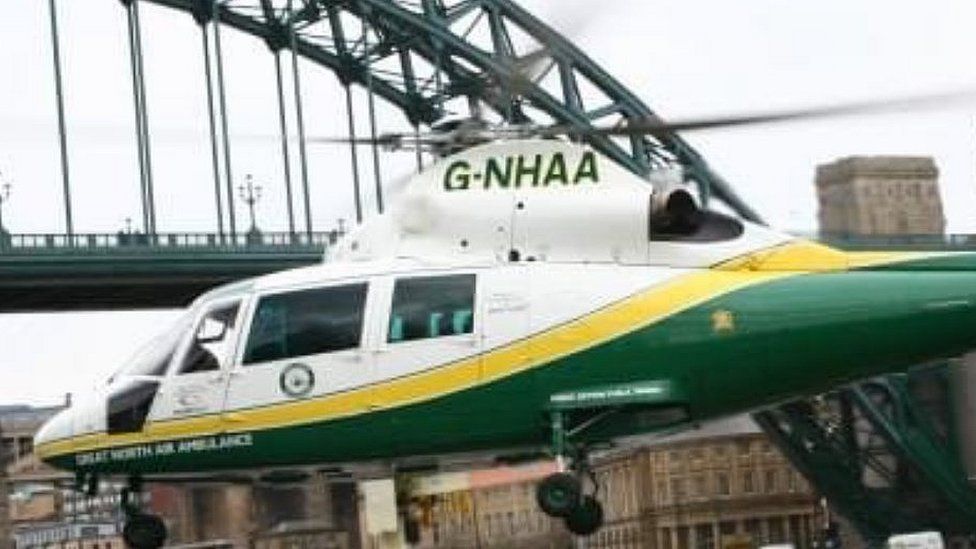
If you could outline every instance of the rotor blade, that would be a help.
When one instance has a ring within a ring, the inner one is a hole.
[[[621,125],[605,127],[588,127],[572,125],[555,125],[540,129],[536,134],[541,136],[576,135],[630,136],[706,130],[786,122],[858,115],[868,115],[914,111],[940,110],[962,105],[976,103],[976,89],[956,92],[925,95],[882,101],[866,101],[781,111],[773,111],[750,114],[722,116],[669,121],[656,117],[629,120]]]
[[[457,136],[450,132],[445,133],[422,133],[418,135],[413,133],[389,133],[377,135],[375,139],[370,137],[358,137],[354,138],[335,136],[312,136],[306,137],[306,142],[310,144],[355,145],[376,145],[382,147],[397,149],[407,149],[418,146],[441,146],[464,140],[464,136]]]
[[[310,144],[363,145],[378,145],[382,146],[395,144],[395,142],[404,137],[404,134],[390,134],[388,135],[379,135],[374,139],[370,137],[360,137],[352,138],[348,137],[326,136],[310,136],[306,137],[306,141]]]

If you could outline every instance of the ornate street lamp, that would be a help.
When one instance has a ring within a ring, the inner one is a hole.
[[[239,186],[240,199],[248,205],[250,218],[250,228],[247,234],[247,244],[260,244],[262,239],[261,231],[256,227],[255,205],[260,201],[262,194],[262,186],[253,184],[253,176],[250,174],[246,174],[246,184]]]

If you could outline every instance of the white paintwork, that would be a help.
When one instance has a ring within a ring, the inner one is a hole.
[[[737,239],[715,243],[661,242],[648,240],[648,218],[654,186],[604,157],[596,154],[599,183],[559,184],[486,189],[475,183],[467,190],[445,191],[445,179],[451,166],[462,160],[474,168],[485,166],[489,159],[503,159],[523,154],[562,155],[570,167],[578,164],[583,154],[594,153],[584,146],[553,140],[535,140],[518,142],[500,141],[483,145],[437,162],[408,182],[403,192],[391,200],[390,214],[368,222],[353,231],[328,254],[331,261],[365,261],[386,258],[478,257],[505,263],[510,250],[516,249],[522,258],[550,262],[629,264],[652,264],[673,267],[706,267],[747,252],[792,240],[791,236],[745,222],[745,233]]]
[[[887,540],[886,547],[889,549],[944,549],[945,545],[942,536],[939,532],[932,531],[930,532],[919,532],[892,536]]]

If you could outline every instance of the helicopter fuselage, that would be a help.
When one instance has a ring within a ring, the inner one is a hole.
[[[35,438],[38,455],[56,466],[84,473],[143,475],[377,460],[393,463],[414,457],[486,452],[502,455],[548,450],[555,412],[584,420],[576,442],[595,443],[746,411],[821,392],[853,380],[963,353],[976,345],[976,256],[965,254],[846,253],[717,214],[706,213],[683,233],[660,233],[653,222],[653,189],[584,148],[548,141],[525,154],[525,144],[490,144],[441,161],[410,185],[392,212],[348,235],[323,265],[274,274],[217,289],[199,298],[176,325],[148,346],[108,382],[50,421]],[[548,168],[563,163],[576,175],[547,184],[456,189],[460,161],[492,171],[517,170],[519,153]]]

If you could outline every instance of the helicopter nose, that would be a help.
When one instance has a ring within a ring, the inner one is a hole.
[[[45,463],[60,468],[69,468],[66,463],[61,463],[58,457],[69,454],[71,449],[71,438],[74,434],[73,421],[74,412],[73,408],[68,408],[56,414],[43,425],[34,436],[34,446],[36,455]]]

